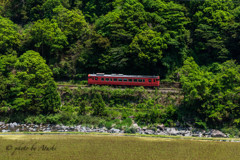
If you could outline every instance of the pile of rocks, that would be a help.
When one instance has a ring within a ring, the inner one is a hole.
[[[70,126],[50,124],[39,125],[35,124],[20,124],[15,122],[13,123],[9,123],[5,124],[4,122],[0,122],[0,132],[89,132],[110,133],[124,133],[127,131],[124,129],[120,130],[115,128],[108,129],[105,127],[96,128],[92,127],[88,127],[80,125],[74,126]],[[212,129],[207,132],[203,130],[198,130],[190,128],[186,128],[174,127],[176,128],[165,127],[162,125],[157,125],[159,126],[149,128],[145,127],[140,127],[135,123],[130,127],[134,134],[135,133],[153,135],[165,135],[180,136],[184,136],[205,137],[227,137],[227,135],[226,135],[220,131]]]

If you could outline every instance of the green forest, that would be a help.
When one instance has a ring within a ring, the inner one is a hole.
[[[135,113],[126,114],[121,111],[117,111],[116,116],[109,116],[114,114],[105,108],[111,107],[121,107],[133,108],[141,104],[149,112],[139,111],[135,117],[135,120],[145,124],[160,123],[165,123],[172,126],[177,120],[184,125],[191,123],[195,127],[209,128],[238,127],[240,120],[240,1],[206,0],[174,0],[48,0],[0,0],[0,113],[5,121],[22,121],[26,114],[32,116],[43,115],[49,118],[51,122],[56,122],[63,117],[70,117],[74,114],[81,117],[89,116],[106,120],[123,119]],[[75,92],[68,95],[73,98],[63,105],[56,83],[58,81],[75,81],[86,80],[88,73],[117,73],[139,75],[158,75],[167,81],[180,81],[184,98],[178,103],[160,105],[156,97],[161,95],[151,96],[150,100],[139,98],[133,100],[129,107],[128,103],[119,102],[119,99],[128,99],[126,93],[120,91],[111,103],[101,95],[103,89],[88,91],[76,97]],[[86,113],[85,108],[94,108]],[[21,118],[10,119],[17,116]]]

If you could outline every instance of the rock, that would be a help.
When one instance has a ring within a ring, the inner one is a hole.
[[[0,122],[0,125],[5,125],[5,122]]]
[[[107,131],[107,128],[105,127],[103,127],[102,130]]]
[[[10,123],[9,126],[10,130],[14,130],[15,126],[13,123]]]
[[[199,137],[199,134],[192,134],[192,137]]]
[[[102,133],[106,132],[102,129],[99,129],[100,134],[101,133]]]
[[[167,135],[167,133],[162,131],[161,130],[158,134],[157,132],[157,135]]]
[[[121,131],[118,129],[112,128],[111,130],[110,128],[110,133],[119,133]]]
[[[152,130],[145,130],[145,134],[154,134],[154,131]]]
[[[147,130],[147,127],[142,127],[142,130],[145,130],[143,131]]]
[[[187,137],[191,136],[191,132],[189,131],[184,131],[186,132],[182,135],[185,136],[189,136]]]
[[[226,138],[227,136],[227,135],[218,130],[215,130],[215,129],[211,131],[211,137],[222,137]]]
[[[178,135],[180,133],[174,128],[166,128],[166,133],[167,131],[168,135]]]
[[[57,132],[64,132],[64,130],[57,130]]]
[[[159,125],[157,125],[157,128],[161,130],[164,130],[165,128],[163,124]]]
[[[133,126],[131,127],[138,129],[136,128],[140,128],[139,127],[137,123],[135,123],[131,125]]]
[[[2,133],[10,132],[10,130],[2,130]]]
[[[81,125],[78,125],[78,127],[77,125],[75,129],[79,132],[81,131]]]

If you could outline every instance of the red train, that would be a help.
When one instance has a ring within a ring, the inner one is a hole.
[[[160,83],[160,77],[158,76],[154,76],[136,75],[132,75],[114,74],[110,74],[99,73],[95,74],[89,74],[88,77],[88,84],[91,85],[104,85],[123,86],[137,86],[154,87],[159,87]]]

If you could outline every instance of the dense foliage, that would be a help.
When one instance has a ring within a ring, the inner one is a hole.
[[[5,113],[10,114],[19,112],[23,112],[31,114],[47,113],[51,113],[55,111],[60,107],[60,97],[57,91],[56,85],[52,76],[52,72],[46,64],[44,59],[40,55],[40,54],[34,51],[28,51],[22,55],[18,58],[13,55],[2,55],[0,58],[0,69],[1,84],[0,101],[0,112],[1,114]]]
[[[84,79],[88,73],[94,73],[98,72],[109,73],[160,75],[162,79],[180,80],[183,88],[184,98],[181,104],[175,105],[160,111],[155,102],[149,101],[145,103],[149,109],[147,113],[140,113],[136,115],[136,120],[143,123],[151,123],[156,122],[169,123],[160,118],[166,113],[165,119],[176,119],[175,114],[171,114],[172,108],[178,107],[178,120],[187,123],[195,124],[202,127],[210,126],[212,127],[230,125],[238,125],[240,121],[239,99],[240,75],[239,63],[240,59],[239,49],[240,45],[240,4],[235,1],[208,0],[204,1],[135,0],[33,0],[20,1],[16,0],[0,0],[0,113],[9,114],[14,114],[18,112],[24,112],[34,114],[47,114],[60,111],[61,101],[56,89],[55,80],[59,81]],[[109,114],[104,111],[111,104],[99,93],[90,98],[92,104],[84,100],[80,99],[76,102],[67,101],[72,108],[78,106],[80,115],[90,114],[94,116],[104,117]],[[92,106],[92,112],[88,112],[88,106]],[[114,101],[119,98],[111,95]]]
[[[210,126],[222,126],[227,124],[234,125],[238,125],[240,122],[240,83],[240,65],[238,65],[233,61],[227,61],[221,64],[213,63],[210,67],[206,68],[201,68],[194,62],[193,58],[188,58],[184,63],[181,72],[181,79],[184,95],[183,108],[182,108],[185,112],[184,118],[190,120],[187,118],[194,118],[197,124],[203,127]]]
[[[0,35],[0,50],[1,54],[8,54],[16,51],[19,56],[29,50],[34,50],[40,53],[52,70],[57,80],[78,79],[82,77],[82,75],[94,72],[115,73],[160,75],[163,77],[168,77],[178,68],[182,66],[187,57],[192,56],[199,65],[210,65],[215,62],[223,62],[227,60],[234,59],[238,62],[240,61],[238,52],[239,42],[239,27],[240,23],[239,14],[240,4],[230,1],[226,2],[209,0],[205,1],[182,1],[178,3],[177,1],[151,0],[117,0],[99,1],[93,0],[89,1],[75,0],[29,0],[25,1],[7,0],[8,1],[1,0]]]

